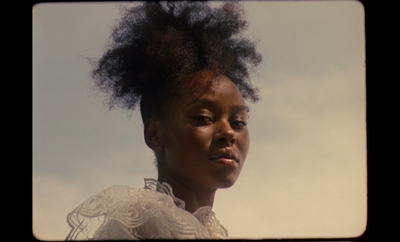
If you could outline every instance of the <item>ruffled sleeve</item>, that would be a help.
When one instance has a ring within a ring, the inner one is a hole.
[[[67,215],[67,222],[72,229],[65,240],[81,240],[96,239],[96,237],[101,237],[108,236],[107,232],[111,238],[122,239],[136,239],[129,231],[129,227],[137,227],[143,224],[146,220],[146,214],[138,211],[134,211],[128,206],[133,194],[138,193],[138,189],[133,189],[127,186],[113,186],[101,192],[87,200]]]
[[[66,217],[71,230],[66,239],[67,240],[110,240],[165,239],[192,239],[225,238],[227,235],[227,231],[216,219],[210,207],[202,207],[192,215],[184,209],[184,202],[173,196],[172,189],[168,184],[158,184],[157,190],[152,190],[150,185],[152,181],[146,181],[146,186],[142,189],[134,189],[127,186],[114,186],[107,189],[90,198],[75,209]],[[159,189],[164,187],[164,191]]]

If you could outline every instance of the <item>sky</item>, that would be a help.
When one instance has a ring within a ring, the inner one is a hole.
[[[231,238],[263,239],[274,238],[332,238],[360,236],[366,228],[367,216],[366,116],[364,7],[355,1],[244,1],[243,6],[250,24],[246,35],[256,42],[264,61],[252,76],[253,84],[259,87],[261,100],[254,104],[250,103],[249,126],[251,141],[250,150],[240,177],[233,187],[217,191],[213,209],[221,223],[227,228]],[[64,240],[70,229],[66,221],[67,214],[91,196],[113,185],[119,184],[139,188],[144,186],[144,177],[157,178],[153,154],[143,141],[143,128],[138,111],[129,112],[118,109],[108,110],[103,94],[97,92],[90,76],[91,66],[87,59],[100,57],[105,48],[112,27],[120,17],[119,6],[133,3],[93,3],[41,3],[33,6],[33,186],[32,209],[33,235],[40,240]]]

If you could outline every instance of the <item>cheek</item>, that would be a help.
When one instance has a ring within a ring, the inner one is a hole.
[[[242,154],[244,160],[246,158],[249,150],[250,144],[250,136],[248,131],[246,130],[240,137],[240,142],[238,142],[238,146]]]
[[[203,127],[186,127],[188,128],[184,130],[184,134],[185,138],[181,140],[181,145],[185,147],[189,150],[208,150],[211,144],[212,138],[212,131],[211,129],[207,129]]]
[[[177,125],[168,131],[167,139],[165,145],[167,149],[174,154],[175,157],[190,157],[195,158],[202,153],[208,152],[212,139],[212,130],[201,127],[192,127],[187,125],[185,126]]]

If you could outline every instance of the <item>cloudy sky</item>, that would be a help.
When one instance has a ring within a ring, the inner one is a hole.
[[[366,225],[366,134],[365,111],[365,54],[364,9],[358,1],[264,1],[250,2],[243,3],[250,25],[247,35],[257,41],[259,50],[263,55],[264,61],[253,77],[253,83],[260,88],[261,101],[251,105],[249,125],[251,140],[250,151],[240,178],[234,186],[217,192],[213,210],[232,238],[353,237],[363,233]],[[37,238],[47,240],[63,240],[69,231],[65,216],[87,198],[115,184],[143,187],[143,177],[157,177],[152,154],[143,141],[141,123],[139,113],[108,109],[101,94],[96,92],[89,74],[91,67],[85,57],[100,57],[113,25],[119,17],[119,3],[43,3],[33,6],[33,233]]]

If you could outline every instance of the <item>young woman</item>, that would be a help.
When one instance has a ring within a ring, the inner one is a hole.
[[[139,6],[126,10],[120,22],[113,30],[111,43],[105,53],[95,64],[93,76],[99,88],[109,94],[111,106],[115,105],[133,110],[139,103],[144,127],[144,139],[148,147],[154,151],[159,179],[146,179],[144,188],[135,189],[125,186],[114,186],[92,197],[71,212],[67,219],[72,229],[66,240],[83,239],[190,239],[225,238],[229,235],[227,231],[218,221],[211,209],[217,189],[231,187],[237,179],[244,164],[250,143],[247,124],[248,112],[245,100],[258,101],[257,89],[250,84],[248,69],[258,65],[261,59],[252,42],[240,36],[248,24],[243,18],[243,11],[237,3],[226,3],[214,10],[206,2],[174,2],[162,3],[146,2]],[[93,231],[88,229],[93,217],[101,219],[101,225]]]

